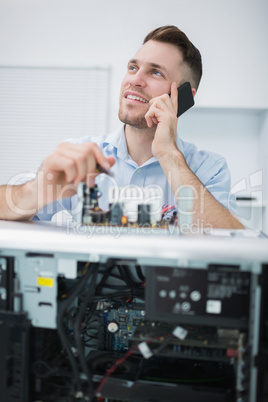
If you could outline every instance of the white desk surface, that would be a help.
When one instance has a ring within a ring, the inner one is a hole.
[[[4,250],[25,250],[35,252],[81,253],[89,255],[94,261],[94,256],[104,256],[128,258],[145,258],[185,260],[190,259],[233,261],[263,262],[268,264],[268,238],[264,237],[260,238],[256,232],[241,230],[237,231],[223,230],[216,230],[211,234],[196,235],[192,234],[177,234],[165,233],[160,229],[151,230],[147,228],[135,230],[130,230],[126,228],[120,232],[122,228],[100,227],[80,227],[80,231],[76,228],[59,227],[49,222],[12,222],[0,220],[0,252]]]

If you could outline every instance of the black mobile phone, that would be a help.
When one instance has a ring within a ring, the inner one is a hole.
[[[177,117],[179,117],[180,116],[194,105],[194,98],[193,96],[191,87],[190,82],[186,82],[179,87],[178,88],[178,106]]]

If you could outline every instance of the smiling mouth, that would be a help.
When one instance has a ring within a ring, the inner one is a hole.
[[[148,103],[148,101],[140,97],[134,95],[130,95],[130,94],[126,96],[126,99],[136,100],[141,102],[144,103]]]

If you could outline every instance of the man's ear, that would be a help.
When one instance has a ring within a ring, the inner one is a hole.
[[[195,97],[197,90],[194,88],[192,88],[192,93],[194,98]]]

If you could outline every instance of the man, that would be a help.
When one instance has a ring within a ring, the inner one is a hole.
[[[195,95],[202,75],[202,66],[200,53],[181,30],[174,26],[166,26],[157,29],[148,34],[142,46],[128,64],[127,72],[121,84],[119,118],[125,125],[111,135],[95,139],[87,138],[60,144],[54,153],[46,158],[38,172],[35,180],[16,186],[2,186],[0,196],[3,201],[0,208],[0,218],[17,220],[22,219],[51,219],[52,215],[60,209],[65,208],[75,214],[75,197],[69,198],[76,193],[77,184],[85,180],[91,187],[94,183],[97,164],[105,169],[113,171],[117,185],[124,186],[128,184],[142,186],[157,184],[164,189],[164,204],[178,205],[180,197],[180,189],[186,186],[191,187],[193,194],[193,222],[198,225],[238,229],[243,227],[230,210],[234,208],[234,197],[229,194],[230,180],[228,170],[224,159],[217,155],[210,153],[198,152],[194,146],[183,142],[177,138],[177,87],[187,81],[191,83],[193,96]],[[108,176],[102,175],[96,179],[104,196],[101,199],[102,207],[107,207],[108,203],[107,195],[109,186],[113,184]],[[54,201],[64,199],[58,203]]]

